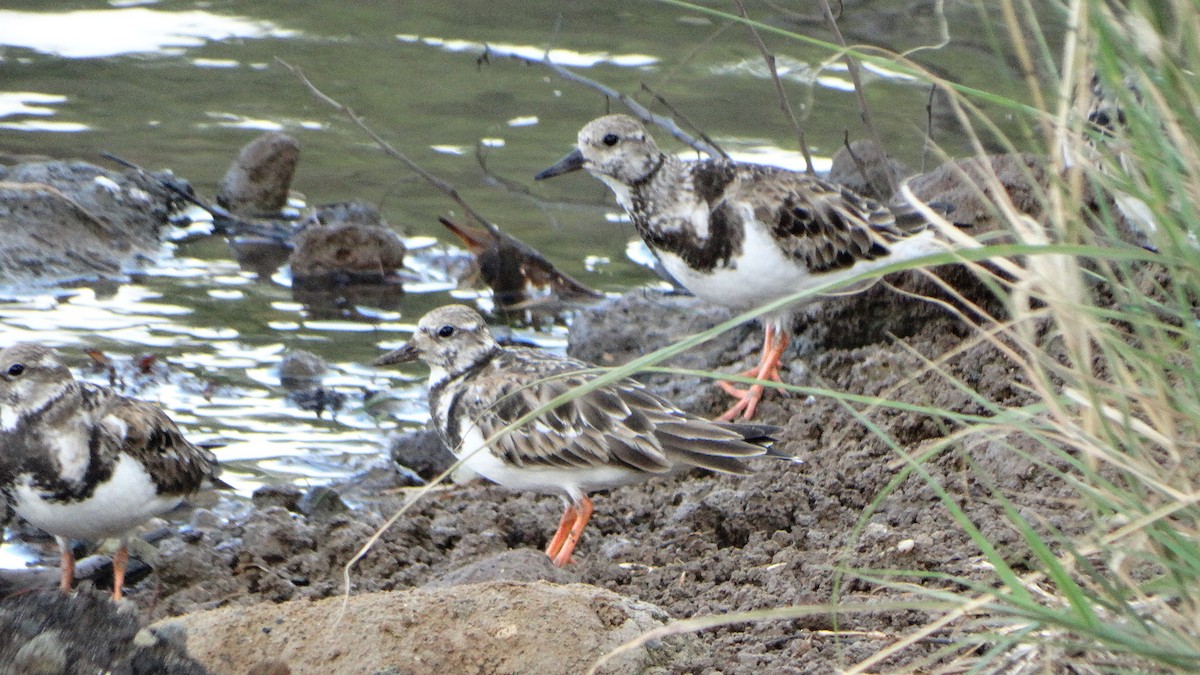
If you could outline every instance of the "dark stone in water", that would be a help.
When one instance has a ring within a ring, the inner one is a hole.
[[[278,132],[268,132],[258,137],[243,147],[223,178],[218,188],[217,204],[236,214],[253,217],[269,217],[277,215],[286,204],[292,180],[299,157],[300,147],[298,141],[289,135]]]

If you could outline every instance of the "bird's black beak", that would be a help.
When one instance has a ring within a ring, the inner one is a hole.
[[[414,342],[410,341],[400,347],[378,358],[371,363],[372,366],[377,367],[387,366],[414,361],[419,357],[419,352]]]
[[[535,180],[542,180],[582,169],[584,168],[585,160],[580,150],[577,148],[551,166],[542,171],[535,176]]]

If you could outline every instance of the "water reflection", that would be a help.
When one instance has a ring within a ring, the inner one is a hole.
[[[282,28],[271,22],[233,16],[223,16],[199,10],[175,12],[139,7],[60,12],[32,12],[0,10],[0,45],[25,48],[67,58],[95,58],[137,53],[181,54],[188,48],[203,46],[206,42],[240,38],[289,38],[298,36],[298,32]]]

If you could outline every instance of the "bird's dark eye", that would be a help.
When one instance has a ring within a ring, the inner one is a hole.
[[[445,325],[437,330],[437,335],[442,338],[447,338],[451,336],[455,333],[455,328],[450,325]]]
[[[18,363],[10,366],[7,371],[8,375],[14,377],[21,375],[25,370],[25,365]]]
[[[602,139],[602,141],[605,145],[610,147],[615,145],[619,142],[620,138],[617,134],[610,133],[605,135]]]

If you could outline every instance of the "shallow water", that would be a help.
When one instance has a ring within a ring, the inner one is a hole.
[[[530,177],[568,151],[580,125],[618,106],[595,92],[502,56],[508,52],[538,58],[549,46],[551,58],[663,111],[640,87],[645,83],[737,157],[800,167],[800,156],[756,47],[742,27],[667,4],[638,2],[550,3],[480,0],[439,3],[352,3],[232,0],[215,2],[114,0],[103,6],[93,2],[8,2],[0,12],[0,153],[104,162],[98,154],[107,150],[150,169],[170,168],[209,197],[238,149],[265,129],[281,129],[299,138],[303,154],[293,186],[310,205],[357,198],[379,204],[389,224],[406,232],[415,246],[450,241],[435,218],[455,213],[455,204],[386,156],[354,125],[309,95],[277,59],[296,65],[324,91],[352,108],[394,146],[454,185],[473,206],[585,283],[610,292],[652,282],[652,275],[625,253],[630,235],[604,186],[582,174],[535,185]],[[93,284],[65,291],[34,292],[0,304],[0,343],[32,339],[62,347],[84,377],[103,382],[107,376],[89,370],[82,348],[96,348],[120,361],[148,353],[159,356],[159,375],[146,383],[126,382],[136,395],[161,402],[194,440],[220,442],[226,477],[244,496],[266,481],[312,485],[347,477],[378,460],[387,427],[418,427],[426,419],[419,364],[401,372],[376,372],[362,364],[402,341],[418,316],[447,301],[481,301],[479,292],[459,289],[432,256],[411,264],[420,280],[383,308],[363,304],[352,318],[328,318],[295,299],[283,273],[263,281],[238,268],[223,240],[210,238],[167,248],[160,263],[121,286]],[[845,69],[819,48],[767,34],[820,168],[848,135],[865,136]],[[915,168],[924,164],[927,88],[877,67],[864,75],[876,122],[892,153]],[[923,56],[945,76],[1014,95],[1018,82],[968,21],[976,10],[958,8],[950,46]],[[936,16],[896,10],[912,2],[846,3],[846,39],[905,48],[939,41]],[[287,401],[272,367],[291,349],[306,349],[330,361],[326,385],[348,396],[343,410],[318,416]],[[367,392],[395,389],[394,421],[378,423],[360,408]],[[754,16],[825,40],[824,28],[751,7]],[[553,349],[566,344],[559,328],[544,332],[517,331]],[[955,131],[939,130],[937,141],[961,155],[966,145]]]

